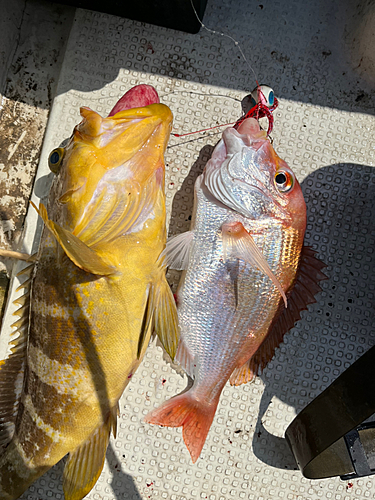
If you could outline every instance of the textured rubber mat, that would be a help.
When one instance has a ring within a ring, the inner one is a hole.
[[[142,423],[147,411],[187,387],[187,378],[164,360],[162,349],[154,342],[121,399],[118,438],[111,440],[103,473],[88,498],[97,500],[184,499],[330,499],[341,500],[375,498],[375,484],[371,477],[345,482],[338,478],[311,481],[302,477],[283,436],[294,416],[374,343],[375,253],[375,153],[373,144],[375,97],[370,92],[368,76],[360,66],[350,37],[356,31],[360,12],[340,1],[311,3],[270,1],[263,4],[246,0],[209,1],[204,21],[209,26],[229,33],[240,42],[260,81],[273,87],[280,102],[272,135],[276,152],[292,167],[301,183],[308,209],[306,241],[328,265],[323,290],[295,328],[289,333],[262,375],[253,383],[238,387],[225,386],[208,438],[198,461],[193,466],[182,439],[181,429],[161,428]],[[255,86],[254,77],[230,39],[201,30],[198,35],[191,35],[89,11],[77,10],[46,134],[33,197],[35,201],[46,196],[50,177],[47,164],[48,153],[70,135],[79,118],[79,106],[84,105],[106,115],[120,96],[133,85],[146,82],[155,86],[163,102],[171,107],[174,114],[173,132],[184,133],[235,121],[241,114],[241,101]],[[195,135],[171,138],[166,157],[167,170],[166,185],[170,234],[177,234],[189,228],[193,199],[193,187],[223,129],[217,129]],[[58,464],[29,488],[22,499],[43,500],[62,498],[62,464]],[[36,247],[35,216],[29,212],[24,251]],[[176,287],[179,273],[169,273],[170,282]],[[10,328],[6,318],[2,339]]]

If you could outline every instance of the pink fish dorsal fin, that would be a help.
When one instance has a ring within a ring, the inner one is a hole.
[[[243,365],[236,368],[233,372],[230,379],[231,385],[239,385],[249,382],[257,375],[262,372],[274,355],[276,349],[282,341],[284,336],[301,318],[301,311],[307,309],[307,305],[316,302],[315,296],[321,289],[319,282],[328,278],[321,271],[326,265],[315,256],[315,252],[309,246],[303,246],[298,271],[293,286],[287,294],[288,298],[288,306],[287,310],[281,302],[279,311],[270,327],[269,331],[265,339],[251,359]]]
[[[168,239],[166,247],[160,256],[159,260],[168,268],[179,270],[183,270],[187,269],[189,262],[190,255],[190,251],[192,246],[194,235],[194,231],[188,231]]]

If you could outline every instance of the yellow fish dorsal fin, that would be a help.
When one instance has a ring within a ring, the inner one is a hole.
[[[20,386],[22,386],[25,368],[29,322],[30,291],[31,287],[31,278],[34,268],[34,263],[18,273],[18,277],[22,275],[26,278],[17,289],[24,289],[24,294],[20,297],[14,300],[14,304],[21,306],[13,315],[21,318],[12,325],[15,330],[10,339],[8,345],[11,351],[10,356],[0,362],[0,396],[1,402],[0,437],[0,446],[4,446],[9,443],[12,438],[15,427],[15,422],[17,415],[17,411],[21,396]]]
[[[114,409],[110,413],[106,422],[96,429],[93,434],[72,453],[70,453],[64,469],[63,487],[65,500],[80,500],[88,494],[94,486],[100,475],[103,467],[111,430],[113,427],[113,418],[116,418],[117,408],[117,404]]]
[[[32,201],[31,205],[35,208],[49,230],[55,237],[71,261],[78,267],[88,272],[101,276],[108,276],[116,273],[116,269],[107,263],[92,249],[69,231],[63,228],[53,221],[49,220],[46,208],[41,202],[38,209]]]

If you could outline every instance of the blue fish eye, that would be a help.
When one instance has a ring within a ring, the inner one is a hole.
[[[271,90],[268,96],[268,104],[269,106],[273,106],[274,102],[274,92]]]

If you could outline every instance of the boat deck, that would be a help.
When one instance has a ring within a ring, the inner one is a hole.
[[[338,0],[329,2],[209,0],[204,18],[206,26],[229,34],[239,42],[260,83],[270,84],[279,100],[272,136],[275,150],[293,169],[302,186],[308,210],[306,241],[327,265],[321,293],[286,338],[263,373],[254,383],[236,387],[225,386],[208,439],[196,464],[192,464],[179,429],[160,428],[142,422],[149,410],[184,389],[188,381],[165,360],[160,346],[154,341],[121,399],[117,439],[111,439],[102,476],[87,498],[94,500],[198,499],[301,500],[347,500],[375,498],[375,483],[370,476],[348,482],[335,478],[309,481],[301,475],[283,436],[294,416],[375,343],[374,316],[375,278],[375,153],[374,144],[375,120],[375,67],[370,55],[369,23],[375,19],[367,8]],[[59,6],[59,16],[65,16],[65,31],[66,47],[59,47],[53,99],[42,106],[41,115],[49,116],[32,196],[35,203],[46,198],[51,177],[47,160],[49,152],[68,137],[79,118],[79,106],[89,106],[105,116],[128,89],[141,82],[153,85],[174,114],[173,132],[181,134],[235,121],[241,116],[241,101],[255,86],[254,76],[231,39],[202,30],[195,35],[91,11]],[[184,137],[171,137],[166,156],[166,190],[170,236],[189,229],[194,180],[201,173],[223,128]],[[63,499],[62,482],[63,464],[58,464],[29,488],[22,500]],[[36,250],[40,230],[34,210],[28,212],[22,251]],[[13,309],[9,305],[4,322],[0,352],[4,347]],[[176,287],[179,273],[169,273],[171,284]],[[11,300],[17,283],[12,281]],[[55,17],[57,7],[48,7]]]

